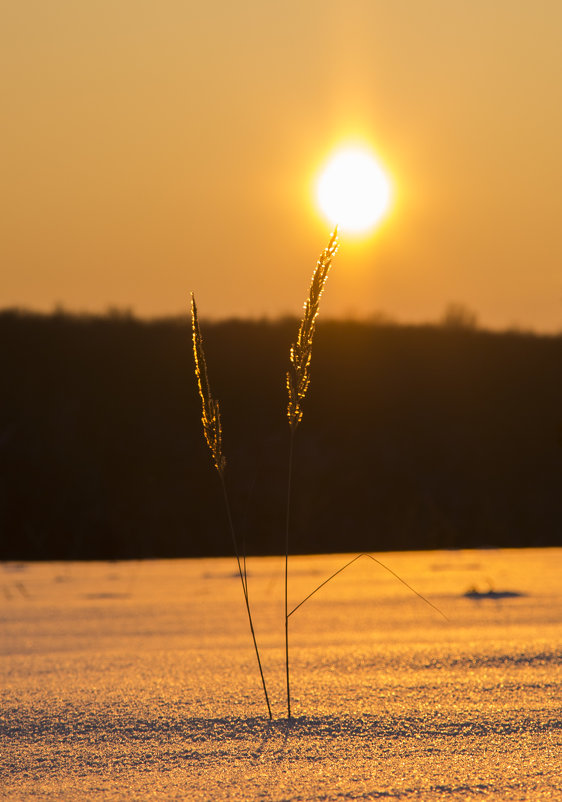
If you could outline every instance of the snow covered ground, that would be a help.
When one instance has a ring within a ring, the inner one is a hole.
[[[324,588],[290,619],[294,719],[286,721],[283,650],[283,562],[279,557],[249,560],[249,587],[275,718],[268,720],[247,623],[240,582],[234,559],[65,564],[6,564],[0,567],[1,713],[0,797],[12,800],[381,800],[562,800],[562,549],[401,553],[379,555],[384,562],[449,616],[448,623],[371,560],[360,560]],[[291,558],[290,595],[295,604],[348,559],[344,554]]]

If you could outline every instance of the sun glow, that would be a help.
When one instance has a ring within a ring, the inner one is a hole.
[[[389,208],[391,196],[391,186],[388,178],[374,156],[366,147],[354,145],[340,148],[334,152],[320,174],[316,187],[316,196],[319,207],[328,220],[342,231],[357,234],[373,228],[382,218]]]

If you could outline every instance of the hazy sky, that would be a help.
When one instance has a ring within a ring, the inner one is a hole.
[[[131,307],[140,315],[177,313],[187,308],[188,292],[195,289],[201,316],[276,316],[300,311],[315,261],[330,232],[314,206],[313,180],[326,155],[340,142],[359,137],[374,147],[394,183],[394,210],[374,235],[358,244],[343,238],[323,300],[323,315],[369,316],[381,311],[402,321],[436,320],[449,302],[462,302],[477,312],[483,324],[502,327],[517,324],[544,330],[562,330],[562,1],[556,0],[314,0],[190,2],[183,0],[5,0],[0,11],[0,71],[2,114],[0,241],[0,307],[16,305],[48,310],[58,303],[72,310],[105,310],[108,306]]]

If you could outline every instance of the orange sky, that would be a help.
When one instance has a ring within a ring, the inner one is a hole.
[[[481,323],[499,328],[517,324],[542,330],[562,330],[562,4],[559,0],[351,0],[249,1],[129,0],[20,0],[6,4],[0,18],[0,71],[2,111],[0,242],[0,305],[50,310],[58,303],[71,310],[105,310],[108,306],[131,307],[140,316],[186,311],[189,290],[196,290],[201,317],[298,314],[316,258],[330,232],[314,207],[312,181],[324,158],[341,139],[360,136],[374,147],[394,182],[395,208],[377,233],[360,244],[343,240],[323,300],[323,316],[387,314],[401,321],[437,320],[449,302],[462,302],[477,312]]]

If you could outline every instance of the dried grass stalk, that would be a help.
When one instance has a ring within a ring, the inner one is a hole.
[[[217,400],[212,397],[208,378],[207,367],[199,324],[196,304],[194,294],[191,292],[191,304],[193,347],[195,366],[195,373],[202,404],[202,421],[205,438],[210,449],[213,461],[219,475],[232,542],[242,586],[249,623],[267,708],[269,719],[273,717],[254,628],[250,606],[245,556],[241,559],[231,513],[230,504],[227,492],[224,473],[225,473],[226,460],[222,452],[222,431],[219,404]]]
[[[303,317],[301,321],[296,342],[290,347],[290,365],[287,375],[287,387],[289,398],[287,414],[292,432],[296,429],[303,417],[302,404],[306,396],[310,382],[310,371],[312,344],[321,296],[330,270],[332,258],[338,247],[337,230],[336,226],[328,245],[319,258],[313,275],[309,290],[309,295],[304,305]]]
[[[195,372],[200,396],[202,403],[202,423],[205,438],[210,450],[214,464],[221,476],[227,463],[222,452],[222,431],[219,402],[212,397],[208,379],[207,366],[203,347],[203,343],[198,320],[197,309],[194,294],[191,292],[191,305],[193,348],[195,364]]]
[[[289,397],[287,412],[290,430],[289,462],[287,492],[286,521],[284,597],[285,611],[285,659],[287,702],[287,718],[291,719],[291,705],[289,647],[288,577],[289,539],[291,507],[292,473],[294,441],[296,430],[303,417],[302,405],[310,383],[310,369],[313,338],[320,301],[331,265],[332,258],[338,248],[337,231],[336,227],[327,246],[320,256],[313,274],[308,297],[305,302],[303,315],[299,328],[296,342],[290,347],[290,363],[287,375],[287,386]]]

